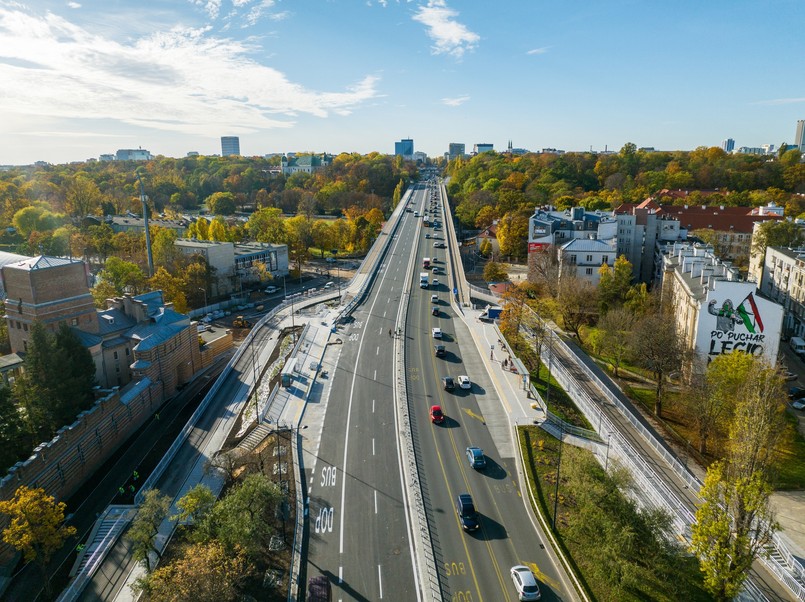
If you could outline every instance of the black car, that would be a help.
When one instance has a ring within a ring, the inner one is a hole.
[[[434,348],[435,356],[439,357],[443,357],[446,353],[444,345],[435,345]]]
[[[450,390],[454,389],[455,385],[453,378],[450,376],[446,376],[442,378],[443,386],[445,390]]]
[[[473,531],[479,528],[478,514],[475,508],[471,495],[465,493],[457,496],[456,501],[456,509],[462,528],[467,531]]]
[[[432,307],[431,314],[434,316],[439,316],[439,309],[437,306],[433,306],[435,307]]]

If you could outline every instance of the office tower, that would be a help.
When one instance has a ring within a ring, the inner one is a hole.
[[[474,154],[478,154],[494,150],[493,144],[489,143],[478,143],[474,145]]]
[[[734,139],[730,138],[726,138],[728,139],[723,140],[721,144],[721,149],[728,153],[733,151],[735,147],[735,143]]]
[[[400,141],[395,143],[395,155],[400,155],[407,159],[413,159],[414,151],[414,143],[413,139],[403,139]]]
[[[221,136],[221,142],[222,156],[240,155],[239,137],[235,136]]]
[[[794,144],[798,147],[800,151],[805,151],[805,120],[798,120],[797,123],[795,138]]]
[[[448,154],[449,160],[453,160],[459,157],[463,157],[465,154],[465,144],[461,143],[449,143],[449,147]]]

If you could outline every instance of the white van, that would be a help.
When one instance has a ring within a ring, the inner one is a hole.
[[[798,337],[790,337],[789,344],[791,348],[796,354],[800,355],[805,354],[805,339]]]

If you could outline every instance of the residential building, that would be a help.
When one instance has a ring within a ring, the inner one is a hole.
[[[595,285],[600,281],[599,269],[604,264],[613,268],[616,256],[616,250],[613,245],[597,239],[575,238],[561,245],[558,252],[560,278],[570,275],[586,280]]]
[[[332,157],[324,153],[321,155],[307,155],[299,156],[283,155],[281,159],[281,172],[286,175],[291,175],[298,172],[309,173],[313,173],[330,165],[332,161]]]
[[[105,310],[97,310],[88,286],[87,267],[82,261],[44,256],[39,256],[2,266],[2,275],[10,300],[6,307],[6,319],[12,353],[23,353],[27,350],[34,322],[38,322],[51,332],[56,332],[62,323],[69,326],[91,353],[96,367],[96,377],[102,388],[125,387],[128,383],[145,379],[161,384],[162,399],[174,394],[178,387],[188,381],[201,364],[197,334],[188,317],[173,310],[171,304],[165,304],[160,290],[140,295],[109,299]]]
[[[743,146],[738,148],[735,152],[739,154],[765,155],[765,149],[761,147],[749,147]]]
[[[104,162],[108,162],[115,161],[117,157],[113,154],[102,154],[100,155],[99,156],[99,161]]]
[[[114,233],[125,232],[131,232],[144,233],[145,229],[145,220],[133,214],[126,216],[106,216],[105,221],[112,229]],[[189,225],[189,221],[183,219],[179,220],[155,219],[151,218],[148,225],[152,228],[157,227],[172,230],[176,232],[179,237],[184,236],[186,230]],[[97,224],[101,224],[100,219]]]
[[[266,243],[244,243],[240,244],[192,239],[178,239],[174,244],[184,255],[201,255],[211,269],[210,298],[220,297],[241,291],[243,283],[257,282],[261,275],[257,267],[258,262],[265,266],[265,271],[277,280],[289,274],[288,245],[277,245]]]
[[[740,351],[763,357],[771,364],[776,363],[783,318],[783,306],[760,296],[754,284],[740,281],[739,270],[715,256],[711,246],[685,243],[676,243],[668,246],[668,252],[663,255],[661,286],[662,301],[673,308],[671,316],[686,348],[694,353],[696,359],[688,369],[699,372],[704,370],[708,362],[719,355]]]
[[[721,144],[721,149],[730,154],[734,150],[735,146],[735,141],[731,138],[724,139]]]
[[[22,255],[0,251],[0,271],[4,265],[15,263],[29,259],[31,257]],[[3,280],[0,277],[0,299],[4,299],[7,297]]]
[[[477,155],[481,153],[494,150],[494,145],[490,143],[478,143],[474,145],[473,150],[473,154]]]
[[[457,158],[464,157],[466,153],[465,152],[465,143],[450,143],[448,149],[448,160],[453,160]]]
[[[773,155],[775,152],[775,144],[763,144],[762,147],[766,155]]]
[[[805,248],[792,249],[783,247],[768,247],[762,262],[761,275],[758,281],[758,290],[767,297],[781,304],[784,309],[783,333],[788,336],[805,336]]]
[[[239,156],[240,154],[239,137],[235,136],[221,136],[221,142],[222,156]]]
[[[413,155],[413,159],[416,163],[421,165],[422,164],[426,163],[428,158],[427,154],[423,151],[416,151]]]
[[[800,151],[805,152],[805,120],[798,120],[796,127],[794,144]]]
[[[414,153],[414,143],[413,139],[403,139],[398,142],[395,142],[395,156],[401,156],[407,160],[412,160]]]
[[[141,148],[137,149],[119,149],[116,153],[116,161],[124,161],[129,160],[138,161],[151,160],[153,157],[149,151]]]

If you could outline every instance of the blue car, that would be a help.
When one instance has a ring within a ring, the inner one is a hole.
[[[482,449],[474,446],[466,447],[466,455],[468,460],[471,467],[478,470],[483,469],[486,465],[486,461],[484,453]]]

